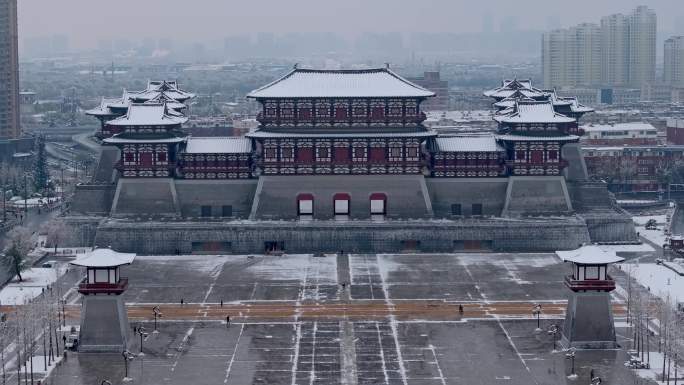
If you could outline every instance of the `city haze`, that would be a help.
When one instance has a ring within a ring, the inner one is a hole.
[[[403,0],[379,0],[375,1],[351,0],[342,2],[303,0],[285,2],[274,0],[267,0],[258,2],[205,0],[192,4],[175,0],[153,0],[149,1],[121,0],[113,6],[86,0],[67,0],[56,2],[25,0],[19,3],[19,23],[22,40],[55,35],[66,36],[71,49],[97,48],[98,41],[116,36],[131,39],[170,39],[181,42],[201,42],[205,44],[221,40],[226,36],[264,32],[280,34],[296,32],[331,32],[349,38],[365,32],[397,32],[470,33],[524,30],[544,30],[571,25],[586,21],[597,22],[601,15],[624,12],[640,4],[646,4],[660,14],[659,31],[669,34],[682,32],[675,21],[684,15],[677,0],[638,1],[601,1],[579,0],[571,2],[547,2],[524,0],[514,2],[499,0],[484,2],[437,0],[414,2]]]

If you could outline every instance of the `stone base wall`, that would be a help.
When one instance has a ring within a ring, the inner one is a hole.
[[[68,216],[63,218],[67,229],[68,238],[63,241],[64,247],[91,247],[93,246],[100,223],[104,220],[104,217],[94,217],[85,216],[81,217],[77,216]]]
[[[531,215],[551,215],[570,214],[573,210],[564,177],[560,176],[511,176],[509,180],[503,212],[503,216],[509,216],[513,217]]]
[[[116,184],[81,184],[76,186],[74,196],[71,207],[72,212],[83,214],[109,215],[113,199],[116,188]]]
[[[145,254],[163,254],[213,252],[218,254],[233,253],[264,253],[269,245],[290,253],[335,252],[339,251],[376,253],[409,251],[432,252],[451,252],[471,249],[505,251],[551,251],[576,248],[590,240],[584,220],[573,217],[562,219],[536,220],[511,220],[499,219],[485,220],[467,219],[456,221],[391,221],[387,222],[353,221],[342,223],[332,221],[290,222],[226,222],[204,223],[180,222],[142,222],[110,221],[104,223],[99,227],[95,241],[96,246],[110,246],[118,251]]]
[[[614,212],[594,212],[579,215],[586,221],[588,231],[592,242],[633,242],[638,241],[632,218],[628,215],[613,211]]]

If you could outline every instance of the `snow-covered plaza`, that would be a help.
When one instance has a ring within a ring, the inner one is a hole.
[[[570,382],[571,364],[563,352],[554,351],[552,335],[534,332],[537,326],[531,307],[536,303],[542,304],[541,328],[546,330],[553,324],[561,324],[568,291],[563,281],[569,268],[553,254],[464,253],[460,254],[387,254],[248,256],[140,256],[122,272],[131,282],[125,295],[131,323],[130,351],[140,352],[140,339],[132,335],[132,328],[142,325],[150,332],[154,327],[152,308],[158,304],[163,314],[156,333],[152,333],[143,341],[143,355],[130,362],[131,383],[158,384],[452,384],[532,384],[587,383],[591,369],[608,383],[631,383],[633,376],[624,365],[627,356],[625,350],[577,351],[575,366],[580,382]],[[91,384],[107,379],[116,384],[122,383],[125,369],[120,355],[74,354],[51,374],[51,384]],[[629,345],[621,300],[615,296],[617,337],[624,346]]]

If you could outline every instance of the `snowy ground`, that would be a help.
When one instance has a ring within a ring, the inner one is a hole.
[[[684,301],[684,277],[677,274],[671,270],[661,265],[646,263],[638,264],[621,264],[622,270],[626,272],[631,269],[630,274],[643,286],[647,288],[654,294],[661,298],[666,299],[668,296],[675,303]]]
[[[644,361],[644,362],[648,361],[650,365],[650,369],[640,369],[635,371],[639,377],[651,380],[659,384],[668,384],[664,381],[655,381],[662,377],[663,369],[663,354],[656,351],[651,351]],[[679,384],[684,378],[684,368],[678,367],[677,369]],[[673,363],[670,368],[670,383],[674,384],[674,378],[675,368]],[[667,361],[665,366],[667,371]]]
[[[31,207],[35,207],[44,205],[50,203],[50,204],[58,202],[61,199],[58,197],[53,197],[51,198],[30,198],[24,201],[23,199],[11,201],[11,204],[16,207],[22,207],[26,206]]]
[[[663,225],[667,223],[667,215],[665,214],[661,214],[657,215],[651,215],[637,216],[633,216],[632,218],[635,224],[638,225],[644,226],[649,220],[654,219],[655,219],[658,225]]]
[[[236,318],[230,325],[219,322],[176,322],[164,318],[157,334],[151,335],[144,343],[145,356],[131,361],[129,375],[135,383],[176,385],[245,384],[332,384],[438,385],[457,384],[501,384],[516,385],[565,383],[571,365],[562,353],[552,352],[553,342],[547,333],[534,333],[537,321],[501,319],[425,319],[422,315],[416,318],[374,317],[367,319],[282,319],[278,321]],[[123,298],[128,302],[152,304],[177,303],[182,298],[189,303],[306,301],[309,305],[348,301],[357,303],[382,302],[391,306],[405,300],[448,301],[563,301],[569,293],[562,280],[570,269],[552,254],[460,253],[456,254],[359,254],[318,257],[312,255],[254,256],[141,256],[121,273],[129,279],[129,288]],[[124,375],[120,355],[73,354],[49,378],[52,385],[86,385],[100,382],[105,377],[119,384]],[[623,365],[627,355],[622,351],[584,351],[577,354],[578,383],[587,383],[592,368],[611,384],[633,383],[630,372]],[[130,351],[138,352],[139,338],[131,338]],[[543,329],[559,319],[542,318]],[[345,296],[341,283],[349,282]]]
[[[18,277],[14,277],[11,282],[0,291],[0,304],[5,305],[15,305],[25,303],[41,294],[44,289],[55,282],[59,276],[63,275],[66,270],[66,266],[60,266],[56,268],[33,268],[26,271],[22,272],[23,281],[19,281]]]

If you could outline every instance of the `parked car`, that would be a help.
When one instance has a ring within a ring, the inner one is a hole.
[[[43,268],[52,268],[56,267],[57,261],[53,260],[50,260],[45,262],[40,266]]]
[[[645,227],[648,230],[657,230],[657,223],[655,219],[651,219],[646,222]]]
[[[77,350],[78,346],[78,335],[76,334],[71,334],[67,337],[66,344],[66,348],[73,351]]]

